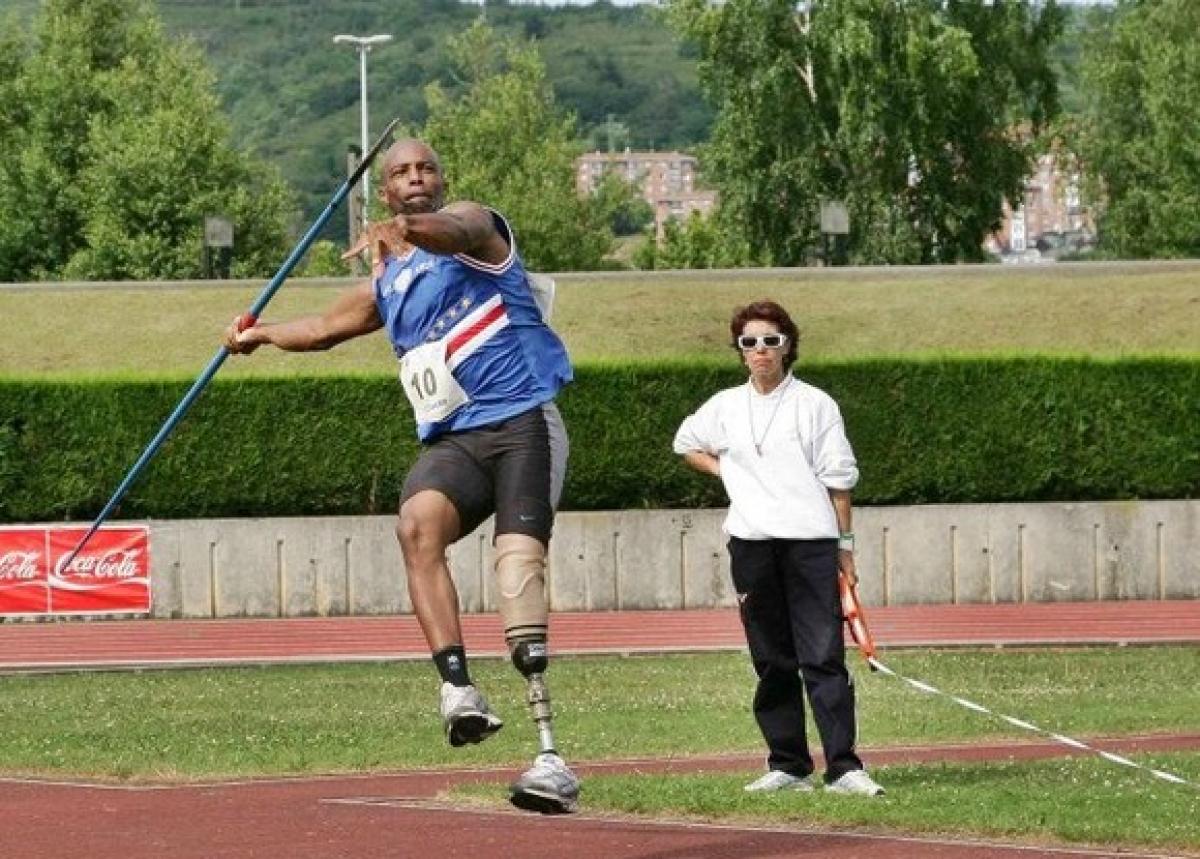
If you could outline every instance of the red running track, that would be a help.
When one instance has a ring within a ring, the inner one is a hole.
[[[496,859],[562,859],[566,857],[621,859],[764,859],[799,856],[814,859],[1063,859],[1070,857],[1119,857],[1123,859],[1166,859],[1163,853],[992,841],[814,827],[802,823],[759,826],[588,814],[586,806],[586,777],[600,772],[637,772],[651,777],[695,771],[753,771],[761,766],[761,758],[721,757],[584,763],[577,766],[585,782],[584,813],[563,817],[549,817],[448,802],[443,793],[454,784],[483,781],[494,784],[497,801],[516,771],[502,768],[440,770],[172,785],[109,784],[0,777],[0,795],[6,826],[0,833],[3,859],[56,859],[79,856],[100,859],[354,859],[381,857]],[[1027,759],[1062,754],[1060,745],[1017,743],[863,750],[873,763],[943,760]],[[1200,736],[1127,738],[1103,743],[1112,751],[1200,747]],[[796,793],[796,804],[802,808],[805,794]]]
[[[0,671],[305,662],[384,661],[427,657],[427,650],[415,617],[406,616],[266,619],[49,621],[0,623]],[[879,648],[922,646],[1008,646],[1167,643],[1200,643],[1200,600],[977,605],[926,605],[866,609],[874,637]],[[551,642],[555,653],[568,654],[741,649],[745,644],[735,609],[708,610],[554,613],[551,620]],[[464,634],[469,652],[478,655],[503,655],[503,636],[496,614],[464,615]]]
[[[188,785],[95,784],[0,777],[0,804],[5,810],[0,845],[2,859],[57,859],[70,856],[119,859],[332,859],[368,857],[469,857],[473,859],[561,859],[566,856],[618,859],[754,859],[803,855],[809,859],[925,859],[1007,859],[1162,856],[1156,853],[906,836],[876,832],[728,825],[587,815],[553,818],[454,805],[440,798],[450,784],[479,779],[495,782],[498,797],[513,772],[457,770]],[[406,617],[183,621],[64,621],[0,624],[0,670],[427,658],[416,620]],[[1200,602],[1128,602],[1120,603],[895,607],[870,612],[876,638],[882,646],[1037,645],[1200,641]],[[560,613],[552,618],[552,638],[557,652],[583,653],[742,648],[743,640],[735,611]],[[863,750],[871,763],[930,759],[1025,758],[1064,753],[1061,744],[1025,743]],[[661,774],[699,769],[754,770],[762,759],[731,756],[711,759],[580,764],[582,775],[622,768]],[[501,653],[501,629],[494,614],[464,617],[467,644],[475,653]],[[1100,747],[1118,751],[1200,747],[1200,735],[1094,740]]]
[[[445,790],[460,782],[493,782],[498,802],[516,769],[462,769],[201,783],[197,785],[140,785],[0,778],[0,797],[7,829],[0,830],[0,846],[5,859],[55,859],[84,856],[93,859],[356,859],[368,858],[560,859],[564,857],[618,859],[768,859],[788,857],[819,859],[1065,859],[1072,857],[1163,858],[1163,853],[1125,848],[1112,850],[884,833],[877,831],[812,828],[801,821],[791,825],[718,824],[588,814],[586,803],[587,776],[602,773],[639,773],[649,778],[693,771],[754,770],[762,766],[761,757],[725,756],[583,763],[576,766],[584,778],[584,811],[577,816],[545,817],[445,801]],[[1029,758],[1062,755],[1062,745],[1004,743],[900,747],[865,751],[874,763]],[[1103,742],[1111,751],[1200,748],[1200,735],[1129,738]]]

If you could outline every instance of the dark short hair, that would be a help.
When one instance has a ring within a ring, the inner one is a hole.
[[[790,368],[797,358],[800,336],[799,329],[785,309],[777,303],[768,299],[762,299],[735,309],[730,323],[731,345],[741,358],[743,352],[737,344],[737,338],[742,334],[746,324],[752,321],[763,321],[775,324],[780,332],[786,335],[788,339],[787,350],[783,358],[783,365],[785,370]]]

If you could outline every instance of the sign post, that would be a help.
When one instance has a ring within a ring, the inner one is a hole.
[[[228,279],[230,275],[234,241],[234,230],[232,221],[222,215],[210,215],[205,217],[204,224],[204,278],[209,279],[217,278]]]
[[[848,235],[850,230],[848,210],[843,201],[823,198],[820,201],[820,229],[822,236],[822,261],[825,266],[836,265],[843,254],[838,246],[844,242],[837,237]]]

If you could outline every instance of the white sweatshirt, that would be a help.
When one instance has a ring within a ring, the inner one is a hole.
[[[839,531],[828,489],[849,490],[858,482],[858,470],[837,403],[827,393],[788,374],[777,388],[766,396],[758,393],[750,383],[718,392],[682,422],[672,445],[675,453],[704,452],[719,458],[720,475],[731,503],[723,528],[729,535],[748,540],[775,538],[794,539],[837,538]]]

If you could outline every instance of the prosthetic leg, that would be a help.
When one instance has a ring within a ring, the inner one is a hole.
[[[515,641],[507,638],[513,664],[527,680],[527,700],[538,734],[540,751],[544,753],[556,753],[552,724],[552,712],[548,689],[543,676],[548,664],[547,644],[545,640],[539,641],[533,640]]]
[[[545,549],[539,540],[523,536],[506,535],[497,541],[496,576],[499,592],[499,606],[505,629],[505,637],[514,667],[526,678],[528,703],[538,734],[540,751],[532,768],[525,772],[511,787],[511,801],[518,807],[543,813],[564,813],[576,810],[579,787],[578,779],[565,764],[555,747],[550,699],[544,676],[548,663],[548,607],[545,594]]]

